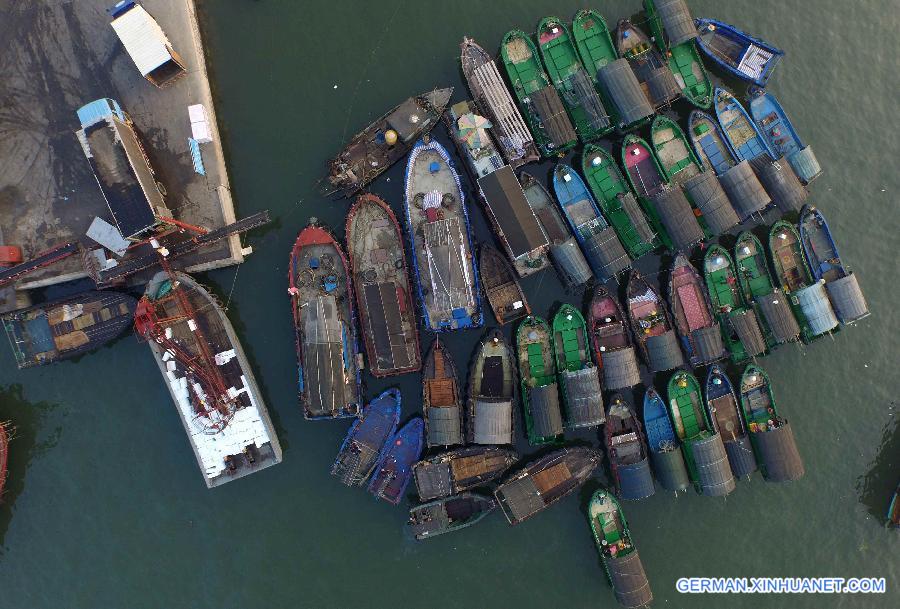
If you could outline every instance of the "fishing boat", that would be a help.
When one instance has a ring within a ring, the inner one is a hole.
[[[636,500],[648,497],[655,493],[655,489],[649,463],[647,444],[642,427],[631,405],[618,394],[611,399],[604,428],[604,437],[609,466],[615,485],[616,495],[621,499]]]
[[[581,487],[587,480],[602,460],[601,454],[596,450],[585,447],[569,447],[552,452],[537,460],[511,475],[495,490],[494,495],[502,511],[511,525],[518,524],[547,508]]]
[[[389,439],[393,436],[399,422],[401,407],[401,395],[398,389],[389,389],[374,399],[363,409],[358,418],[354,420],[342,444],[337,457],[332,467],[331,473],[339,478],[342,483],[348,486],[363,486],[385,453]]]
[[[686,490],[691,485],[680,441],[675,432],[665,402],[652,386],[645,391],[643,412],[644,426],[651,460],[656,477],[659,482],[665,489],[677,492]]]
[[[767,343],[778,344],[800,340],[800,329],[787,296],[775,285],[770,274],[764,249],[758,238],[750,230],[739,234],[735,247],[736,274],[745,302],[755,302],[762,314],[761,318],[767,337]]]
[[[351,196],[366,186],[383,172],[406,155],[418,139],[430,132],[437,123],[448,104],[453,92],[452,87],[434,90],[406,99],[353,137],[339,155],[330,161],[326,188],[327,192],[343,191],[344,196]]]
[[[712,95],[712,86],[708,75],[697,50],[694,40],[698,35],[692,18],[684,0],[644,0],[643,4],[649,23],[654,42],[661,53],[666,57],[669,67],[685,98],[694,105],[701,108],[710,108]]]
[[[510,83],[524,117],[528,123],[536,145],[545,158],[563,153],[578,144],[578,135],[575,130],[556,89],[552,86],[548,77],[542,66],[537,50],[529,36],[522,31],[512,30],[505,35],[501,44],[501,57]]]
[[[413,466],[413,470],[417,491],[421,500],[426,501],[437,498],[458,494],[489,483],[498,477],[518,460],[518,455],[513,451],[496,447],[478,446],[470,446],[438,454],[418,462]]]
[[[763,369],[750,363],[745,369],[742,375],[740,385],[740,398],[742,411],[762,474],[766,480],[776,482],[797,480],[805,474],[805,467],[798,451],[790,423],[778,415],[769,377]]]
[[[644,358],[651,372],[660,372],[680,367],[684,364],[684,359],[668,312],[657,290],[653,287],[636,271],[632,271],[626,289],[626,307],[633,332],[637,340]]]
[[[767,351],[767,345],[754,310],[744,303],[735,272],[735,265],[728,251],[718,244],[712,244],[704,257],[704,277],[713,310],[718,318],[723,337],[733,362],[738,363],[763,354]]]
[[[487,244],[481,244],[478,250],[479,272],[481,283],[498,324],[502,325],[521,318],[530,314],[530,309],[525,295],[511,266],[501,254],[494,248]]]
[[[628,327],[626,318],[616,297],[603,286],[596,286],[590,304],[588,321],[594,353],[594,358],[601,372],[603,388],[609,391],[633,387],[641,382],[636,353]]]
[[[752,474],[758,467],[748,435],[747,428],[733,387],[724,370],[717,365],[710,368],[705,385],[706,409],[713,428],[722,438],[732,472],[739,478]]]
[[[681,95],[681,90],[666,62],[660,54],[652,45],[647,35],[626,19],[618,21],[616,35],[616,45],[619,55],[628,60],[649,102],[655,110],[669,105]]]
[[[540,158],[531,133],[501,77],[494,60],[485,50],[472,39],[464,37],[462,42],[460,59],[463,73],[470,91],[478,107],[484,110],[494,127],[496,138],[505,159],[514,168],[526,163],[535,161]]]
[[[642,205],[651,224],[665,247],[671,248],[672,242],[664,229],[658,209],[651,202],[667,187],[667,180],[665,174],[656,157],[652,152],[650,146],[642,139],[630,133],[625,138],[622,144],[621,158],[628,180]]]
[[[701,494],[711,496],[724,496],[733,491],[736,485],[721,437],[714,428],[703,406],[700,384],[694,375],[689,372],[680,370],[671,377],[668,383],[669,410],[676,434],[683,443],[688,469],[697,491]]]
[[[424,423],[421,417],[414,417],[394,434],[388,441],[376,467],[368,486],[368,491],[378,499],[383,499],[394,505],[399,504],[412,477],[412,466],[419,458],[422,451],[424,439]]]
[[[869,315],[869,309],[858,283],[856,275],[843,263],[827,223],[821,211],[814,207],[808,205],[802,212],[799,225],[802,244],[814,278],[819,282],[823,281],[836,314],[842,323],[853,323]]]
[[[784,52],[768,43],[753,37],[730,25],[716,19],[695,19],[698,32],[697,43],[702,51],[721,67],[742,80],[752,82],[758,86],[764,87]]]
[[[679,253],[676,257],[670,272],[668,291],[674,324],[681,338],[682,348],[687,355],[691,366],[706,365],[726,357],[727,353],[722,340],[721,330],[712,310],[703,282],[699,274],[684,254]]]
[[[597,72],[619,58],[606,22],[599,13],[591,9],[582,9],[575,15],[572,26],[573,40],[582,64],[590,78],[597,84]],[[601,99],[604,93],[601,89]]]
[[[516,335],[516,344],[524,414],[527,435],[530,445],[539,445],[558,441],[563,435],[563,427],[551,330],[547,323],[539,317],[529,316],[519,324]]]
[[[887,513],[887,517],[889,526],[900,527],[900,483],[898,486],[891,499]]]
[[[98,348],[116,338],[132,325],[137,301],[131,296],[116,292],[87,291],[75,295],[4,314],[1,318],[19,369],[48,364],[81,355]]]
[[[489,131],[493,127],[493,123],[481,115],[481,111],[472,100],[462,100],[449,107],[444,116],[447,129],[454,141],[460,156],[464,161],[470,179],[474,182],[506,165],[504,160]]]
[[[580,176],[569,166],[559,163],[553,171],[553,186],[556,197],[573,233],[578,241],[595,276],[602,281],[609,280],[631,266],[631,261],[613,229],[602,215]]]
[[[591,361],[586,323],[579,310],[568,304],[563,304],[554,316],[552,323],[554,352],[557,372],[562,394],[567,426],[573,428],[594,427],[603,424],[605,420],[602,394],[598,369]]]
[[[8,471],[8,455],[9,443],[11,436],[10,432],[12,428],[10,422],[6,421],[0,421],[0,502],[2,502],[3,491],[6,483]]]
[[[656,155],[668,181],[681,186],[688,180],[702,171],[702,166],[699,159],[692,150],[684,133],[675,121],[659,113],[655,118],[651,126],[651,142]]]
[[[648,606],[653,600],[652,592],[637,550],[633,542],[628,525],[620,505],[613,495],[603,489],[599,489],[591,496],[588,511],[592,532],[606,572],[617,600],[622,607],[633,608]]]
[[[420,540],[429,539],[435,536],[465,528],[477,523],[496,508],[496,504],[492,498],[483,496],[473,493],[463,493],[414,507],[410,511],[408,524],[416,538]]]
[[[714,97],[716,116],[732,152],[738,160],[746,160],[750,161],[765,154],[773,158],[776,157],[769,148],[761,133],[745,109],[731,93],[721,88],[716,88]]]
[[[362,332],[371,374],[378,378],[416,371],[421,368],[418,331],[400,225],[390,207],[380,198],[371,194],[361,194],[348,213],[346,224],[346,239]]]
[[[556,17],[545,17],[538,25],[537,33],[539,50],[551,81],[558,91],[582,142],[589,142],[609,133],[614,126],[590,78],[581,63],[567,26]]]
[[[609,152],[598,146],[589,143],[585,148],[582,157],[582,170],[588,185],[603,213],[615,230],[621,243],[630,257],[635,259],[653,250],[659,243],[657,236],[641,209],[636,198],[630,189]]]
[[[464,444],[463,409],[459,388],[457,370],[448,350],[436,339],[426,356],[423,371],[423,406],[426,434],[426,443],[429,448],[439,446],[443,447]]]
[[[759,89],[753,92],[749,106],[751,115],[767,142],[770,148],[775,154],[775,158],[786,158],[794,172],[804,184],[808,184],[821,174],[822,170],[811,147],[804,145],[787,115],[775,96],[763,89]]]
[[[567,285],[573,287],[583,284],[593,277],[591,270],[575,238],[570,231],[560,212],[559,208],[553,201],[544,186],[529,173],[521,172],[520,179],[526,197],[548,239],[550,245],[549,250],[551,259],[561,280]]]
[[[514,443],[514,406],[516,399],[516,361],[512,349],[499,329],[492,328],[477,347],[469,374],[467,443],[476,444],[499,445]]]
[[[406,220],[418,295],[426,328],[435,332],[439,332],[478,327],[482,325],[480,292],[472,247],[469,219],[459,177],[446,150],[436,141],[417,143],[410,154],[407,165],[405,192]]]
[[[327,419],[356,416],[362,406],[360,368],[353,287],[347,258],[331,233],[312,218],[309,226],[300,232],[292,250],[289,271],[289,293],[291,297],[298,359],[299,392],[306,419]]]

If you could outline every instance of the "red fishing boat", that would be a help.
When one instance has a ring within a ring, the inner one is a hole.
[[[6,480],[7,474],[8,446],[8,442],[10,438],[9,422],[0,422],[0,502],[2,502],[2,495]]]

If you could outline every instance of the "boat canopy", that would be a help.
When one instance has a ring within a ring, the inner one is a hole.
[[[620,119],[620,126],[630,126],[654,115],[654,110],[645,96],[629,62],[623,58],[613,61],[600,68],[597,74],[597,78],[602,87],[607,93]]]
[[[808,322],[813,335],[818,336],[834,329],[839,323],[828,297],[823,281],[819,281],[796,291],[791,295],[798,300],[802,311]]]
[[[572,286],[577,286],[585,283],[593,277],[592,271],[574,237],[570,237],[561,243],[551,246],[550,253],[554,263],[566,283]]]
[[[682,448],[673,445],[670,450],[662,451],[651,451],[650,455],[652,462],[654,471],[659,482],[666,490],[676,491],[683,491],[690,487],[690,481],[684,460]]]
[[[750,161],[753,168],[778,209],[785,213],[799,211],[802,207],[809,194],[808,190],[803,186],[791,167],[783,158],[774,162],[770,156],[764,154]]]
[[[675,331],[671,329],[660,335],[652,336],[646,339],[646,346],[648,354],[649,364],[650,371],[655,373],[675,369],[685,364],[684,360]]]
[[[570,142],[576,141],[578,137],[555,88],[549,85],[529,95],[533,106],[547,133],[551,140],[554,147],[559,148],[565,146]]]
[[[651,472],[648,458],[646,457],[635,463],[619,465],[615,469],[620,498],[628,500],[637,500],[649,497],[655,493],[655,489]]]
[[[591,131],[603,131],[608,129],[611,125],[609,114],[598,95],[596,89],[584,69],[580,66],[565,79],[565,90],[564,95],[572,106],[583,108],[587,116]]]
[[[530,392],[529,400],[533,425],[533,434],[540,437],[553,437],[563,433],[563,428],[557,384],[552,384],[533,388]]]
[[[672,72],[666,64],[652,70],[646,82],[648,94],[651,103],[655,108],[659,108],[670,103],[681,96],[681,89],[677,83]]]
[[[513,416],[513,405],[510,399],[493,399],[480,397],[475,399],[473,411],[474,423],[473,443],[478,444],[496,445],[511,444],[513,440],[512,420]]]
[[[685,0],[652,0],[664,28],[670,47],[674,47],[697,37],[697,30]]]
[[[305,343],[303,347],[303,363],[304,385],[312,390],[306,392],[307,400],[305,408],[313,416],[327,416],[337,414],[348,405],[343,403],[344,359],[343,325],[338,316],[338,308],[334,296],[325,294],[305,303],[301,307],[301,322]]]
[[[779,344],[797,340],[800,335],[800,328],[788,302],[789,297],[778,290],[762,297],[755,298],[774,340]]]
[[[562,371],[561,376],[563,388],[566,394],[567,420],[568,426],[574,428],[597,426],[605,422],[603,400],[597,368],[590,366],[577,371]]]
[[[755,357],[765,353],[767,346],[759,325],[755,312],[750,309],[743,308],[730,312],[729,319],[746,352],[749,357]]]
[[[790,424],[783,420],[779,426],[763,432],[758,432],[753,435],[758,453],[760,457],[761,471],[766,481],[779,482],[796,480],[802,477],[805,473],[804,465],[798,451]]]
[[[721,436],[717,433],[707,437],[691,441],[689,445],[689,450],[694,462],[697,478],[696,483],[700,494],[708,496],[725,496],[734,490],[736,486],[733,474],[731,470]]]
[[[524,194],[523,189],[510,166],[506,165],[478,179],[478,185],[494,220],[498,226],[514,259],[547,246],[548,241],[535,215]]]
[[[584,253],[597,277],[602,281],[612,278],[631,267],[631,261],[612,227],[607,226],[585,237],[584,242]]]
[[[665,187],[653,196],[653,204],[659,215],[663,225],[673,244],[674,250],[687,251],[695,244],[703,239],[703,232],[691,207],[680,187]]]
[[[811,147],[807,146],[789,154],[787,159],[794,172],[803,184],[807,184],[823,172],[821,167]]]
[[[640,207],[638,202],[633,192],[629,189],[626,193],[617,193],[617,199],[642,242],[652,244],[657,240],[657,236]]]
[[[748,161],[742,160],[722,174],[719,178],[721,183],[741,221],[745,220],[755,213],[761,212],[773,201],[754,172]]]
[[[717,236],[727,231],[739,223],[739,218],[714,172],[710,170],[706,170],[688,179],[684,184],[684,188],[687,195],[694,204],[702,213],[710,232]]]
[[[542,510],[546,505],[536,484],[534,474],[502,484],[497,490],[497,495],[502,507],[506,508],[511,516],[510,522],[518,522]]]
[[[633,549],[630,553],[619,556],[605,558],[605,562],[617,601],[624,607],[642,607],[650,604],[653,599],[651,588],[637,550]]]
[[[609,391],[624,389],[638,385],[641,381],[639,367],[634,347],[629,346],[624,348],[602,353],[602,365],[603,387]]]
[[[826,283],[825,287],[840,321],[845,324],[854,322],[869,315],[869,311],[867,303],[859,285],[855,274],[851,272],[843,277]]]
[[[458,405],[439,406],[433,406],[427,409],[427,442],[429,446],[450,446],[464,443],[460,420],[460,409]]]
[[[453,492],[453,484],[451,476],[451,468],[449,462],[432,463],[425,461],[415,464],[414,470],[414,474],[417,491],[421,500],[425,501],[436,498],[450,496]]]
[[[724,444],[730,466],[735,477],[740,478],[751,474],[758,469],[756,460],[750,440],[746,434],[730,440],[726,432]]]
[[[694,347],[696,356],[700,364],[708,364],[723,358],[726,354],[719,325],[715,321],[712,325],[695,329],[691,333],[691,337]]]

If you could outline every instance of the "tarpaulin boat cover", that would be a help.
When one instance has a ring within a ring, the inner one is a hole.
[[[763,354],[766,350],[766,343],[754,311],[750,309],[743,308],[730,312],[729,319],[748,356],[753,357]]]
[[[653,115],[655,111],[645,96],[629,62],[625,59],[617,59],[598,69],[597,79],[611,100],[622,125],[630,125]]]
[[[667,233],[672,241],[674,249],[686,252],[692,246],[703,239],[704,235],[695,215],[687,199],[681,189],[677,187],[667,187],[659,191],[652,200]]]
[[[619,493],[620,498],[628,500],[639,500],[650,496],[655,493],[655,489],[648,459],[646,457],[636,463],[618,466],[616,470],[616,475],[618,479]]]
[[[807,189],[802,185],[790,165],[784,158],[774,161],[768,155],[764,154],[752,159],[751,164],[758,177],[778,209],[785,213],[799,211],[802,207],[809,194]]]
[[[317,390],[307,392],[306,409],[315,415],[331,414],[345,407],[343,397],[343,355],[342,324],[338,316],[338,308],[334,296],[326,295],[306,302],[301,309],[301,317],[304,333],[304,372],[306,386]]]
[[[793,293],[797,300],[814,336],[823,334],[835,328],[839,323],[830,302],[823,282],[816,282]]]
[[[659,452],[651,451],[650,455],[654,471],[657,479],[663,488],[673,491],[685,491],[690,485],[690,481],[685,462],[683,456],[683,452],[680,447],[672,447],[671,450]]]
[[[741,221],[743,221],[755,213],[761,212],[770,204],[772,200],[747,160],[743,160],[726,171],[719,178],[721,183]]]
[[[590,261],[592,269],[599,279],[603,281],[614,277],[631,266],[631,261],[611,225],[594,234],[584,241],[586,259]]]
[[[476,398],[473,410],[474,422],[474,432],[472,441],[476,444],[487,444],[492,445],[511,444],[513,440],[512,427],[513,408],[512,401],[507,399],[494,400],[486,398]]]
[[[568,426],[574,428],[596,426],[605,423],[605,412],[597,367],[590,366],[577,371],[563,371],[561,375],[562,384],[566,395],[567,419]]]
[[[707,496],[725,496],[734,490],[736,485],[727,457],[721,436],[717,433],[706,438],[690,441],[690,453],[693,459],[697,473],[697,485],[700,493]]]
[[[697,30],[685,0],[653,0],[657,13],[663,25],[670,47],[676,46],[697,37]]]
[[[577,140],[577,135],[555,88],[549,85],[531,94],[530,98],[534,103],[535,110],[554,146],[559,147],[569,142]]]
[[[649,337],[646,341],[649,363],[649,368],[651,372],[660,372],[670,370],[684,365],[684,359],[680,348],[678,339],[674,330],[669,330],[662,334]]]
[[[579,286],[592,278],[592,271],[574,237],[570,237],[562,243],[551,246],[550,251],[551,257],[564,282],[572,286]]]
[[[502,506],[506,507],[514,518],[513,522],[520,521],[536,513],[545,507],[545,503],[536,484],[533,475],[522,478],[505,483],[497,490],[497,497],[500,501]]]
[[[557,384],[555,383],[531,389],[529,398],[534,434],[543,437],[557,436],[563,433],[563,429]]]
[[[800,328],[788,302],[788,297],[779,291],[775,291],[765,296],[755,298],[757,303],[776,343],[780,344],[796,340],[800,337]]]
[[[758,469],[757,464],[748,435],[744,435],[736,438],[734,440],[728,439],[724,444],[730,466],[735,477],[740,478],[749,475]]]
[[[786,158],[794,172],[802,183],[807,184],[820,174],[822,173],[821,167],[811,147],[807,146],[803,148],[795,151]]]
[[[696,355],[700,364],[707,364],[721,359],[726,356],[726,351],[723,342],[720,328],[717,322],[710,326],[699,328],[691,332],[691,336],[695,350]]]
[[[805,468],[796,445],[793,433],[789,423],[784,421],[779,427],[762,432],[755,433],[753,436],[760,459],[761,471],[766,480],[776,482],[790,481],[800,479],[805,473]]]
[[[603,105],[595,88],[584,69],[580,68],[574,71],[565,81],[566,86],[564,95],[571,104],[583,108],[588,117],[590,126],[594,130],[602,130],[610,127],[611,123],[607,110]]]
[[[653,596],[649,583],[637,550],[635,548],[632,552],[623,556],[609,557],[604,558],[617,601],[624,607],[629,608],[643,607],[651,603]]]
[[[634,347],[629,346],[618,350],[605,352],[602,355],[602,365],[603,387],[609,391],[627,388],[638,385],[641,381],[639,367]]]
[[[415,482],[418,494],[421,500],[425,501],[440,497],[448,496],[452,494],[452,485],[450,464],[446,462],[433,464],[427,463],[417,464],[414,470]]]
[[[547,239],[524,194],[523,189],[510,166],[506,165],[478,179],[478,186],[483,194],[486,203],[512,255],[516,258],[547,246]]]
[[[634,194],[630,190],[624,194],[620,193],[616,196],[622,206],[640,239],[646,243],[651,243],[656,239],[656,235],[643,212]]]
[[[460,422],[460,412],[458,406],[451,406],[447,407],[430,407],[427,412],[428,422],[427,428],[428,432],[427,442],[429,446],[434,446],[463,444],[464,440]]]
[[[842,323],[852,323],[870,314],[867,303],[859,285],[855,274],[851,272],[845,277],[829,282],[825,286],[836,313]]]
[[[646,82],[648,94],[651,104],[656,108],[666,105],[678,98],[681,94],[681,89],[678,85],[671,70],[666,64],[652,71]]]
[[[701,211],[709,229],[715,235],[720,235],[739,223],[739,219],[718,179],[712,170],[705,170],[687,180],[683,186],[687,195],[697,208]]]

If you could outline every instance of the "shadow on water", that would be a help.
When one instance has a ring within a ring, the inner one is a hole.
[[[15,501],[24,489],[26,471],[32,459],[41,456],[57,445],[62,427],[58,427],[39,441],[38,437],[48,414],[57,407],[57,404],[46,402],[30,403],[24,398],[22,385],[16,384],[0,387],[0,421],[7,422],[10,436],[7,465],[6,483],[0,501],[0,556],[3,555],[3,541],[12,519],[12,508]]]
[[[898,482],[897,475],[898,456],[900,456],[900,425],[895,415],[886,426],[883,432],[879,450],[868,471],[857,479],[857,489],[860,501],[879,522],[887,524],[887,511],[892,496]],[[892,402],[889,407],[892,411],[896,410],[898,403]]]

